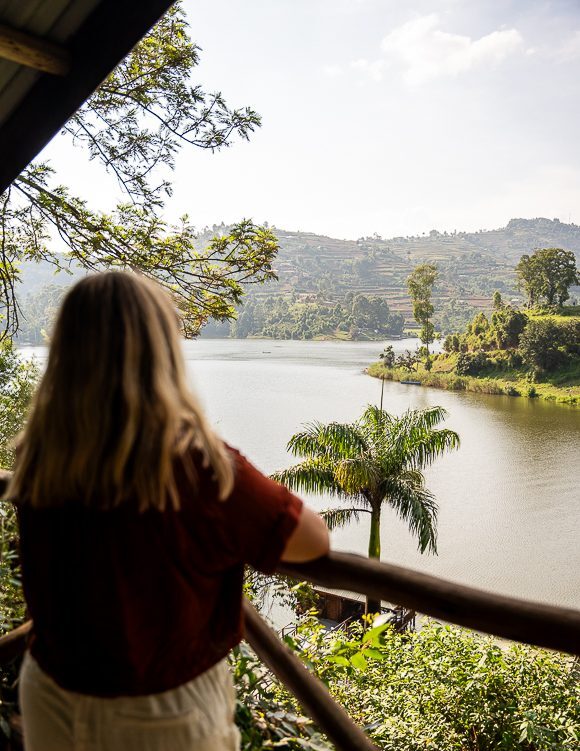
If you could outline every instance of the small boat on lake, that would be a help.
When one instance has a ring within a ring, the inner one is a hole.
[[[413,380],[401,380],[400,383],[404,385],[422,385],[421,381]]]

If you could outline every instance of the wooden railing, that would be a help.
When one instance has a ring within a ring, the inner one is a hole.
[[[394,602],[446,621],[513,640],[562,651],[580,656],[580,612],[502,596],[442,580],[411,570],[350,554],[332,552],[326,557],[305,564],[281,564],[278,573],[325,586],[361,593],[373,598]],[[376,747],[335,702],[324,685],[305,668],[293,652],[281,642],[277,635],[263,620],[250,603],[246,601],[244,607],[247,640],[263,662],[296,697],[305,710],[340,751],[370,751]],[[0,638],[0,666],[23,653],[31,626],[30,621]]]
[[[580,656],[580,611],[556,607],[503,596],[446,581],[414,571],[351,554],[332,552],[328,556],[303,564],[282,563],[278,568],[278,573],[324,586],[367,595],[374,599],[393,602],[445,621],[512,640],[561,651]],[[277,634],[267,625],[249,602],[244,601],[244,610],[247,640],[262,661],[296,697],[305,710],[340,751],[377,751],[375,747],[362,731],[335,702],[324,685],[308,671],[294,653],[281,642]],[[23,654],[32,624],[28,622],[0,638],[0,666]],[[0,475],[0,493],[5,476]]]

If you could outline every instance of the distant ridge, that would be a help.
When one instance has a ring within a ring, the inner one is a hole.
[[[279,239],[281,248],[275,264],[280,282],[251,290],[253,295],[262,296],[295,294],[301,296],[322,293],[327,299],[339,299],[349,292],[380,295],[386,298],[392,310],[410,316],[410,306],[406,289],[406,277],[416,264],[432,261],[438,265],[441,275],[436,295],[438,301],[463,300],[474,307],[489,308],[491,295],[497,289],[509,298],[518,298],[513,268],[521,256],[541,247],[560,247],[574,251],[580,263],[580,226],[542,217],[530,219],[514,218],[503,228],[473,232],[439,232],[435,230],[420,236],[385,238],[375,235],[354,241],[337,239],[306,232],[292,232],[272,227]]]
[[[474,232],[439,232],[435,230],[423,235],[385,239],[375,235],[354,240],[342,240],[307,232],[294,232],[272,227],[280,241],[280,252],[274,264],[280,281],[247,288],[249,302],[282,297],[289,300],[320,303],[324,305],[342,302],[349,293],[381,296],[387,302],[391,312],[403,314],[408,326],[412,322],[411,308],[405,280],[413,267],[422,262],[435,262],[441,274],[434,295],[437,327],[444,331],[454,330],[473,315],[473,309],[490,309],[493,292],[499,290],[507,302],[518,303],[521,299],[515,285],[514,267],[521,255],[542,247],[560,247],[574,251],[580,263],[580,226],[545,218],[513,218],[504,228]],[[45,289],[53,285],[68,286],[86,272],[73,264],[72,274],[55,273],[54,267],[46,262],[25,262],[22,266],[17,292],[20,302],[25,304],[23,324],[28,317],[34,330],[46,325],[44,311],[34,311],[36,298],[42,290],[41,298],[59,296],[54,292],[48,294]],[[206,336],[227,336],[234,332],[229,323],[211,323],[203,330]],[[200,242],[210,234],[226,230],[224,224],[204,230]],[[572,289],[572,297],[580,298],[580,289]]]

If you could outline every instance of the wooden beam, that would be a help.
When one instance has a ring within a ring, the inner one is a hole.
[[[62,47],[46,40],[0,24],[0,57],[43,72],[61,76],[67,75],[70,70],[71,62],[70,54]]]
[[[376,747],[359,727],[352,720],[341,706],[332,698],[325,685],[316,677],[309,672],[299,659],[286,645],[281,642],[278,636],[263,620],[250,602],[245,598],[243,606],[245,629],[245,637],[258,657],[280,680],[298,700],[304,709],[340,751],[379,751]]]
[[[327,556],[302,564],[280,563],[277,572],[299,580],[306,580],[322,586],[365,594],[378,600],[383,599],[451,623],[516,641],[561,651],[580,656],[580,611],[504,596],[455,583],[408,569],[353,554],[330,552]],[[562,571],[562,575],[574,575]]]

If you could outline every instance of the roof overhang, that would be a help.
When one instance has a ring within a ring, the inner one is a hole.
[[[172,5],[174,0],[0,0],[0,194],[4,191],[18,175],[38,154],[107,76]]]

